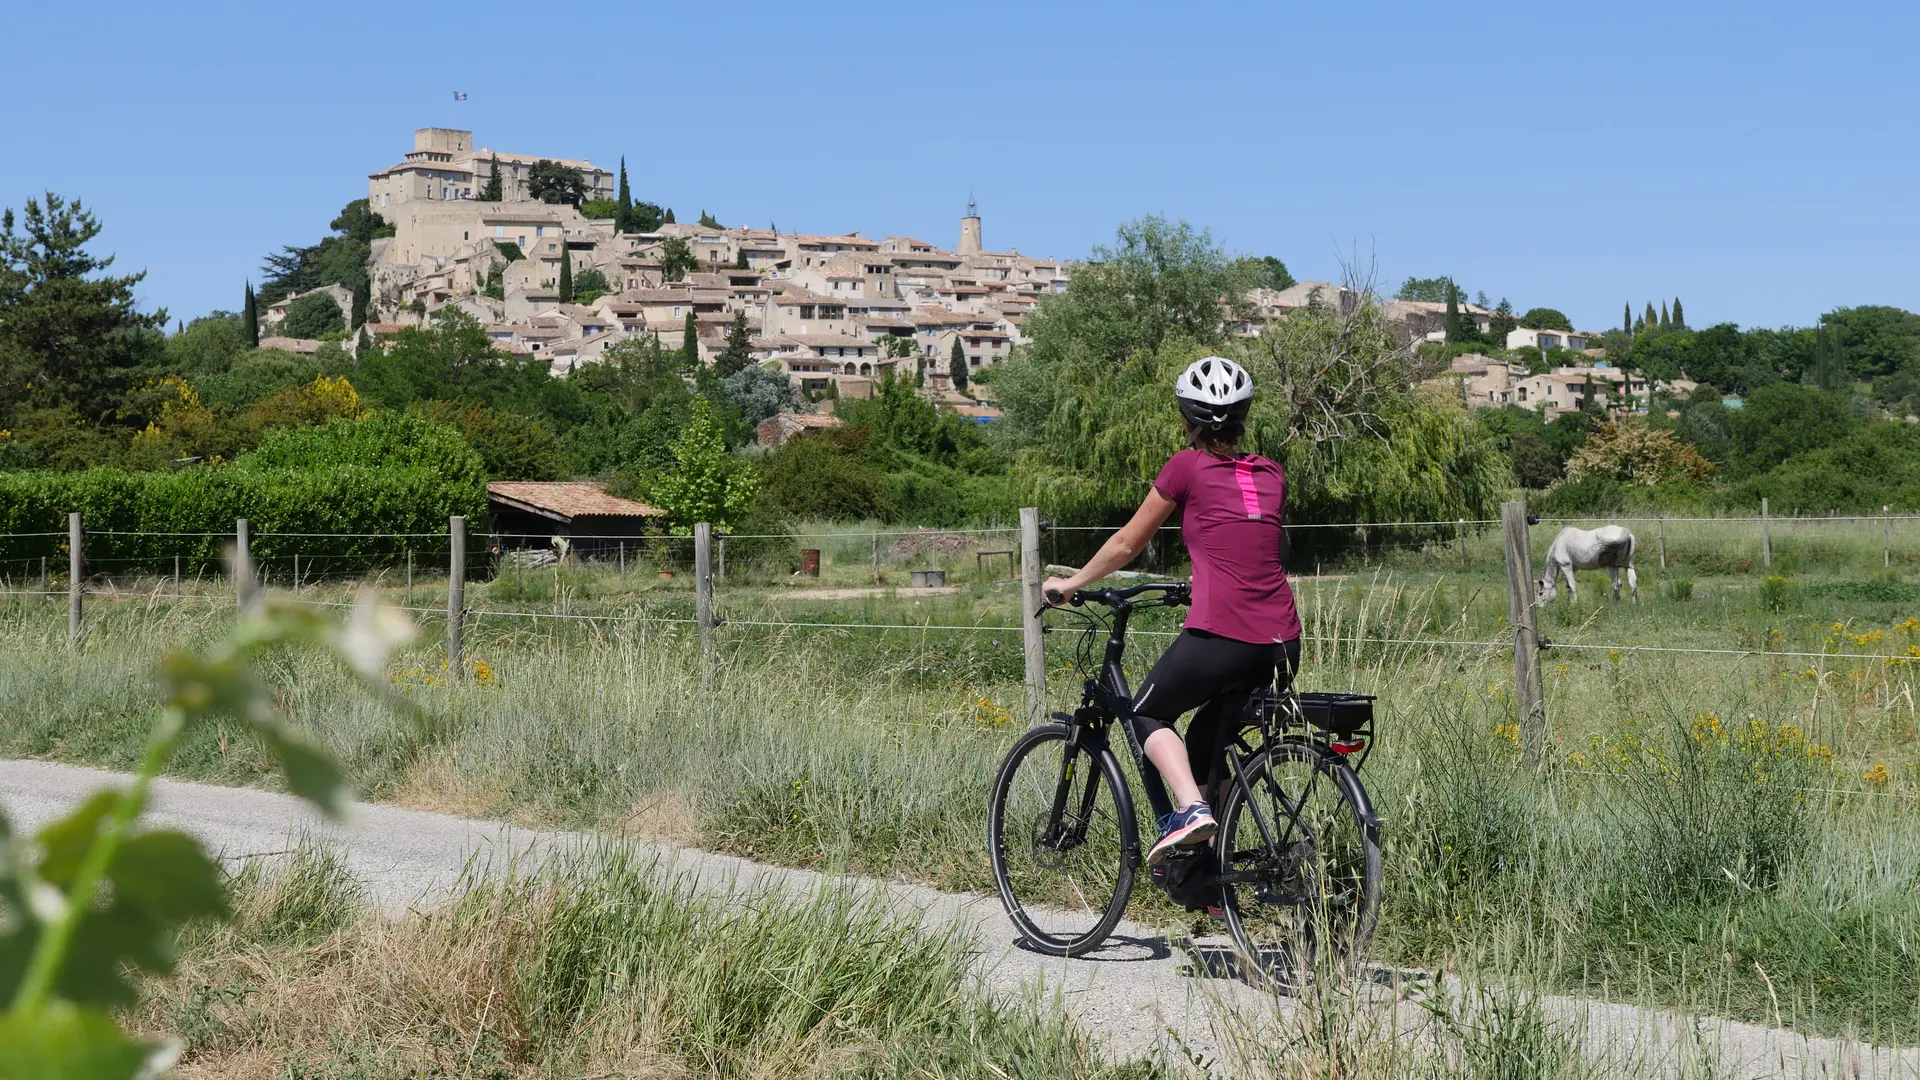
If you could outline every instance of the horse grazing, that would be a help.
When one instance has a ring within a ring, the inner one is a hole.
[[[1592,530],[1565,527],[1559,532],[1548,549],[1537,586],[1541,603],[1552,603],[1556,598],[1555,575],[1564,575],[1570,598],[1577,599],[1576,570],[1607,568],[1611,575],[1613,599],[1619,600],[1621,573],[1623,569],[1634,601],[1638,601],[1637,575],[1633,566],[1635,539],[1627,529],[1616,525],[1608,525]]]

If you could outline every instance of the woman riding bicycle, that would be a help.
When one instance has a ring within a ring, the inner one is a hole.
[[[1149,867],[1161,863],[1174,848],[1202,845],[1213,836],[1217,825],[1196,778],[1207,777],[1209,793],[1216,796],[1224,775],[1224,750],[1249,691],[1271,684],[1276,668],[1290,678],[1298,666],[1301,628],[1282,563],[1285,474],[1273,460],[1237,451],[1254,391],[1250,375],[1232,360],[1209,356],[1189,366],[1176,381],[1175,392],[1190,444],[1166,462],[1135,515],[1076,574],[1044,583],[1048,598],[1064,604],[1074,592],[1131,563],[1176,508],[1181,509],[1181,535],[1192,561],[1192,605],[1183,630],[1158,661],[1134,698],[1134,730],[1148,758],[1172,790],[1176,809],[1160,821],[1162,834],[1146,856]],[[1197,707],[1184,747],[1170,725]]]

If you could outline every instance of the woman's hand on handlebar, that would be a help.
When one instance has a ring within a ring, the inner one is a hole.
[[[1050,606],[1062,606],[1072,602],[1078,589],[1068,578],[1050,577],[1043,584],[1042,591],[1045,602]]]

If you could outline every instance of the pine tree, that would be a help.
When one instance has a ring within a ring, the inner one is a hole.
[[[964,393],[968,386],[968,365],[961,338],[957,334],[954,339],[950,357],[949,376],[954,389]]]
[[[559,273],[558,291],[560,303],[571,303],[573,299],[573,277],[570,253],[563,237],[561,246],[562,252]]]
[[[370,282],[364,278],[355,287],[352,294],[350,324],[350,329],[358,330],[366,323],[370,304]]]
[[[747,323],[747,317],[745,311],[736,311],[727,333],[723,349],[716,359],[716,373],[722,378],[730,376],[750,366],[753,361],[751,341]]]
[[[256,296],[250,282],[246,285],[243,309],[243,318],[245,325],[250,348],[259,348],[259,320]]]
[[[633,231],[633,206],[628,178],[623,154],[620,159],[618,189],[617,194],[616,233],[624,233]]]
[[[694,314],[690,309],[685,316],[681,357],[682,369],[690,373],[700,369],[696,320]]]
[[[1646,305],[1641,328],[1646,331],[1650,331],[1659,325],[1659,317],[1650,300]]]
[[[504,192],[498,159],[495,155],[491,160],[490,175],[481,195],[481,201],[499,202],[503,200]]]
[[[1680,299],[1676,296],[1673,301],[1672,308],[1671,323],[1676,328],[1686,328],[1683,311]]]
[[[1664,328],[1670,326],[1670,320],[1666,303],[1663,299],[1660,310],[1659,325]]]
[[[677,223],[673,211],[670,207],[665,210],[662,220],[663,223],[668,224]]]
[[[1623,304],[1624,311],[1623,314],[1623,330],[1626,334],[1631,335],[1633,331],[1633,316],[1630,303]]]

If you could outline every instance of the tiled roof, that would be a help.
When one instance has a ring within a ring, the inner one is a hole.
[[[493,481],[487,485],[489,499],[565,521],[584,516],[646,517],[661,515],[662,511],[644,504],[606,494],[602,485],[580,482]]]

